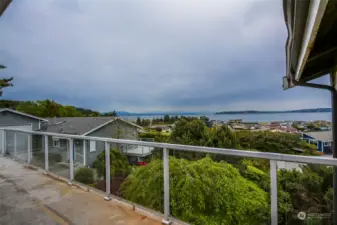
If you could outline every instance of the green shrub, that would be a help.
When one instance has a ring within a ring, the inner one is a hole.
[[[254,183],[241,176],[238,170],[228,163],[222,162],[218,163],[213,161],[208,157],[195,161],[190,161],[170,157],[169,161],[170,167],[170,202],[172,215],[192,224],[199,225],[203,224],[212,225],[226,224],[247,225],[261,225],[268,220],[269,212],[268,197],[266,193]],[[134,168],[122,185],[121,192],[123,197],[133,202],[139,203],[147,207],[160,211],[162,211],[164,202],[163,195],[163,162],[160,160],[154,160],[146,166]]]
[[[129,164],[127,159],[125,155],[121,153],[118,149],[112,149],[114,148],[110,149],[110,173],[111,177],[118,176],[125,176],[129,174]],[[104,177],[104,179],[106,175],[105,156],[105,151],[102,151],[97,157],[92,166],[96,169],[99,178],[100,177]]]
[[[86,184],[93,184],[94,182],[94,175],[93,170],[89,168],[83,167],[84,168],[79,168],[76,172],[75,176],[75,180],[81,183]]]

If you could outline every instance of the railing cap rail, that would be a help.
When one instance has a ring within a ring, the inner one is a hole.
[[[44,135],[67,139],[71,138],[74,139],[87,140],[107,142],[121,144],[139,145],[152,147],[159,148],[164,148],[183,151],[202,152],[202,153],[217,154],[233,156],[255,158],[270,160],[283,161],[303,163],[337,166],[337,159],[325,157],[305,156],[286,154],[252,151],[220,148],[208,147],[185,145],[164,143],[154,142],[147,142],[135,140],[119,139],[109,138],[95,137],[79,135],[66,134],[46,132],[36,131],[30,131],[12,128],[0,128],[0,130],[27,133],[29,134]]]

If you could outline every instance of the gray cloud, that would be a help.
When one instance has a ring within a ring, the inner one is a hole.
[[[284,49],[286,33],[282,12],[282,5],[279,1],[259,0],[236,1],[230,0],[182,0],[162,1],[153,0],[97,1],[55,0],[33,1],[23,0],[13,2],[0,21],[0,61],[9,67],[2,75],[15,76],[15,87],[6,90],[3,97],[15,99],[34,99],[51,98],[62,103],[102,110],[110,110],[114,109],[136,111],[169,110],[200,110],[263,109],[281,109],[329,106],[328,92],[299,88],[284,92],[281,87],[283,76],[285,72],[285,54]]]

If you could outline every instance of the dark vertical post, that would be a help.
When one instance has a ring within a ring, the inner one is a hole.
[[[331,72],[330,77],[331,75],[331,85],[333,88],[333,90],[331,90],[331,98],[332,118],[332,142],[331,146],[333,154],[333,158],[337,158],[337,129],[335,125],[337,121],[337,101],[336,80],[336,73],[337,71],[335,67]],[[337,225],[337,168],[335,167],[334,166],[333,173],[333,225]]]

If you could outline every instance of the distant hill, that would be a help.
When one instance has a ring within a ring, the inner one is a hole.
[[[305,109],[293,110],[275,111],[258,111],[254,110],[238,111],[227,111],[217,112],[214,114],[268,114],[285,113],[310,113],[327,112],[331,112],[331,108],[316,108],[312,109]]]
[[[100,116],[99,112],[89,109],[81,108],[68,105],[63,105],[51,100],[45,99],[47,100],[33,101],[24,101],[4,100],[0,100],[0,108],[8,108],[16,110],[39,117],[73,117],[96,116]]]
[[[213,113],[207,112],[153,112],[137,113],[121,111],[116,111],[117,115],[120,116],[155,116],[172,115],[204,115],[211,114]]]

